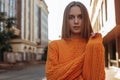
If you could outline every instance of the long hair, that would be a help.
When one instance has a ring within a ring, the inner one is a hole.
[[[70,38],[71,34],[70,36],[70,30],[68,22],[69,16],[69,14],[71,7],[76,6],[80,7],[80,9],[82,13],[82,21],[81,32],[81,36],[79,37],[82,37],[86,39],[87,41],[89,38],[91,33],[93,32],[91,24],[88,13],[87,8],[80,2],[78,2],[74,1],[70,3],[66,6],[63,17],[62,31],[62,39]]]

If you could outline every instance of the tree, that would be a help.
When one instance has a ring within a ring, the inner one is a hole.
[[[3,56],[4,52],[7,52],[12,50],[11,44],[10,43],[10,39],[14,37],[15,37],[14,30],[12,27],[13,27],[14,24],[15,26],[15,22],[16,18],[7,18],[7,16],[6,12],[0,12],[0,61],[3,61]]]

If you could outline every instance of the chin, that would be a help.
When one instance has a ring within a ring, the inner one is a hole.
[[[75,31],[72,33],[76,33],[77,34],[81,32],[79,31]]]
[[[75,34],[80,34],[80,32],[72,32]]]

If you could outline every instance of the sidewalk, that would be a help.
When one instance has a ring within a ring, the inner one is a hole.
[[[112,67],[108,68],[105,69],[106,73],[106,80],[120,80],[120,68]]]
[[[37,65],[40,64],[44,64],[46,62],[42,61],[33,61],[29,62],[22,62],[11,64],[13,63],[0,63],[0,73],[5,72],[11,70],[19,70],[24,68],[24,67]]]

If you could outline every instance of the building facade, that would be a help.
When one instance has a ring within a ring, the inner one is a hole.
[[[21,31],[20,32],[18,36],[18,37],[12,39],[11,42],[11,43],[13,50],[12,50],[13,52],[21,54],[23,60],[24,59],[29,59],[29,60],[31,59],[33,54],[36,54],[43,53],[43,49],[48,45],[48,15],[49,11],[48,13],[48,8],[44,0],[0,0],[0,7],[1,11],[7,12],[7,16],[9,17],[13,16],[11,17],[15,17],[17,18],[15,28],[16,28]]]
[[[94,32],[98,32],[102,33],[104,46],[105,46],[105,66],[108,67],[114,66],[116,67],[120,67],[120,14],[119,16],[120,12],[120,0],[110,0],[112,1],[108,0],[90,0],[89,4],[90,6],[89,13],[90,11],[90,17]]]

